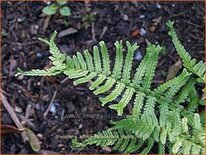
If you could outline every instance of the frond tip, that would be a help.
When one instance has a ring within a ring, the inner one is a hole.
[[[170,21],[169,22],[168,20],[167,25],[169,29],[169,33],[168,33],[171,37],[175,47],[183,62],[184,67],[188,69],[188,71],[192,72],[194,74],[200,78],[197,80],[203,83],[204,83],[205,69],[205,63],[202,62],[204,61],[201,61],[197,62],[197,60],[191,57],[188,52],[187,53],[184,47],[180,42],[178,38],[173,25],[174,25],[174,22]]]

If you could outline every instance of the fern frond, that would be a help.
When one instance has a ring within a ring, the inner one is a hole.
[[[66,68],[68,69],[71,68],[69,69],[74,69],[75,68],[73,59],[69,56],[66,56]]]
[[[169,21],[168,20],[167,25],[169,29],[170,30],[168,34],[170,35],[177,51],[181,58],[183,62],[184,67],[188,69],[191,72],[199,77],[200,82],[204,82],[205,65],[202,60],[201,62],[200,60],[197,64],[197,60],[191,57],[188,52],[187,53],[184,47],[180,42],[175,31],[173,26],[174,24],[174,22]]]
[[[103,98],[104,97],[100,98],[100,102],[101,101],[103,106],[107,103],[113,101],[119,96],[120,96],[120,95],[125,87],[125,85],[123,83],[117,82],[115,89],[108,95],[107,96]]]
[[[146,53],[143,59],[140,63],[140,64],[136,70],[136,72],[132,81],[132,84],[131,85],[136,88],[138,88],[142,82],[142,79],[146,71],[149,59],[149,55],[151,55],[151,54],[150,52],[146,52]]]
[[[166,92],[167,92],[167,97],[171,97],[170,98],[174,96],[177,91],[180,88],[179,85],[182,86],[186,83],[189,78],[189,76],[192,74],[189,74],[184,68],[182,72],[179,76],[178,76],[170,80],[163,84],[162,84],[155,89],[154,90],[155,94],[162,94]],[[171,93],[173,94],[170,94]]]
[[[54,42],[54,38],[56,35],[56,31],[49,41],[41,39],[45,42],[49,44],[50,51],[52,56],[50,57],[53,62],[54,67],[60,70],[71,79],[74,79],[74,85],[90,82],[91,84],[89,88],[95,95],[104,94],[108,94],[105,98],[101,97],[102,105],[104,105],[109,102],[115,101],[116,98],[121,97],[119,103],[108,106],[117,111],[118,115],[122,115],[124,109],[130,101],[133,96],[135,96],[134,110],[133,111],[134,115],[138,115],[142,108],[145,102],[140,100],[138,96],[140,94],[146,94],[157,99],[159,104],[166,102],[171,103],[174,96],[187,81],[187,77],[189,80],[189,74],[184,69],[182,74],[177,78],[166,83],[158,87],[154,92],[149,90],[151,83],[152,77],[157,64],[157,60],[161,47],[154,45],[150,44],[147,49],[145,57],[140,64],[134,76],[132,84],[130,84],[131,76],[131,72],[133,56],[135,51],[138,47],[136,44],[132,45],[128,42],[126,42],[127,46],[127,53],[124,62],[124,66],[122,66],[123,62],[123,52],[122,54],[123,47],[121,42],[115,42],[116,51],[116,55],[114,68],[111,75],[110,66],[110,62],[107,48],[104,42],[100,42],[100,53],[98,47],[95,46],[93,49],[93,57],[86,49],[83,54],[77,51],[77,55],[73,55],[72,57],[61,54]],[[47,75],[55,75],[60,72],[55,72],[55,74],[53,72]],[[39,75],[46,75],[45,71]],[[167,90],[166,95],[161,95]],[[35,74],[33,74],[26,74],[31,76]],[[121,72],[122,68],[124,70]],[[111,89],[114,87],[113,91]]]
[[[94,46],[93,49],[94,59],[95,71],[99,73],[103,72],[102,71],[102,65],[100,56],[98,47],[96,46]]]
[[[194,78],[190,78],[183,88],[182,89],[178,96],[177,101],[176,99],[175,103],[178,104],[185,102],[185,101],[188,97],[191,91],[190,90],[192,87],[193,89],[195,82],[196,84],[196,79]]]
[[[160,108],[160,118],[159,122],[161,127],[164,128],[166,128],[167,120],[167,116],[169,112],[169,108],[168,103],[165,103],[161,104],[159,108]]]
[[[111,74],[110,67],[110,61],[109,56],[106,45],[105,44],[102,40],[99,44],[101,48],[101,53],[103,65],[103,69],[102,73],[107,76],[109,76]]]
[[[90,90],[94,90],[96,88],[106,80],[106,76],[102,74],[100,74],[96,80],[92,82],[92,83],[89,88]]]
[[[62,73],[62,70],[66,68],[64,67],[61,68],[60,66],[53,66],[53,67],[43,70],[37,69],[33,69],[29,71],[23,71],[19,68],[17,68],[17,74],[15,76],[21,75],[32,76],[49,76],[56,75]]]
[[[118,80],[119,79],[121,78],[121,74],[123,62],[123,48],[122,41],[118,42],[117,40],[115,44],[114,44],[116,48],[116,52],[115,63],[114,68],[112,74],[113,77]]]
[[[199,100],[197,91],[194,86],[192,86],[189,92],[189,102],[188,100],[189,104],[188,107],[188,111],[192,112],[196,112],[195,111],[199,105],[200,104],[200,100]]]
[[[148,142],[148,146],[145,148],[144,149],[141,153],[140,151],[140,154],[148,154],[149,152],[152,148],[155,140],[151,138],[150,138]]]
[[[85,57],[88,70],[94,71],[94,66],[92,57],[88,50],[85,50],[84,53],[84,57]]]
[[[160,154],[168,150],[172,153],[204,153],[203,146],[204,148],[205,134],[201,124],[199,115],[193,113],[198,108],[199,102],[198,95],[194,86],[198,77],[203,79],[204,69],[203,62],[196,63],[196,60],[191,58],[179,41],[173,27],[173,23],[168,22],[172,39],[179,54],[183,61],[185,68],[180,75],[170,80],[151,91],[151,85],[158,59],[159,52],[163,49],[159,46],[149,44],[146,50],[145,56],[136,70],[135,74],[131,73],[132,69],[132,64],[135,51],[139,46],[126,42],[127,50],[126,56],[123,55],[123,48],[122,41],[115,43],[116,55],[113,69],[111,69],[109,56],[107,47],[103,41],[99,42],[99,47],[93,46],[93,55],[86,49],[83,53],[79,52],[75,55],[71,56],[67,56],[61,53],[54,41],[55,37],[57,33],[55,31],[49,40],[43,39],[39,39],[49,45],[51,56],[49,57],[53,65],[51,68],[43,70],[35,69],[24,72],[19,69],[16,75],[39,76],[47,76],[56,75],[62,73],[73,80],[74,85],[85,83],[90,83],[89,89],[98,96],[103,106],[110,102],[109,108],[116,110],[118,115],[122,115],[126,106],[134,99],[132,114],[125,119],[114,122],[113,127],[98,133],[80,142],[74,139],[72,144],[77,147],[83,147],[94,144],[98,146],[112,146],[113,150],[117,150],[128,153],[137,151],[143,154],[148,153],[152,148],[155,142],[158,142]],[[192,73],[196,75],[197,77],[192,76]],[[188,105],[184,102],[190,102]]]
[[[139,118],[137,117],[141,114],[141,110],[143,106],[145,94],[142,92],[138,92],[140,93],[137,93],[135,98],[133,110],[132,114],[135,118]]]
[[[127,119],[115,122],[115,126],[106,130],[101,131],[86,139],[81,142],[77,142],[76,138],[72,140],[72,146],[75,147],[84,147],[88,145],[94,145],[103,147],[106,146],[111,146],[113,150],[117,150],[122,152],[129,153],[133,152],[137,150],[143,154],[148,153],[152,148],[155,141],[154,139],[147,136],[148,137],[142,140],[140,137],[142,137],[136,133],[136,134],[133,133],[134,129],[138,129],[137,123],[139,125],[134,119],[130,118]],[[129,120],[129,124],[133,127],[128,128],[128,123],[126,126],[125,124],[127,120]],[[148,128],[153,125],[149,124],[151,125],[148,127],[149,126],[144,125],[145,128],[150,129]],[[140,148],[144,145],[142,144],[146,145],[146,147]],[[145,133],[145,131],[141,133]],[[140,126],[141,128],[141,123]],[[140,128],[139,131],[140,133]]]
[[[130,132],[120,129],[116,130],[104,130],[101,132],[99,132],[90,137],[86,139],[81,142],[77,142],[76,138],[72,141],[72,145],[75,149],[75,147],[83,147],[87,145],[91,145],[95,144],[97,146],[102,146],[100,147],[108,146],[112,146],[113,150],[118,150],[122,152],[126,152],[128,153],[136,150],[138,142],[137,143],[137,138]]]
[[[91,80],[95,77],[96,77],[97,73],[96,72],[92,72],[88,74],[88,75],[78,79],[73,82],[75,86],[76,85],[81,84],[83,83],[86,83]]]
[[[77,52],[77,58],[80,65],[80,68],[83,70],[87,70],[87,66],[85,61],[81,53],[79,52]]]
[[[147,51],[147,52],[151,53],[148,61],[148,65],[147,66],[145,75],[143,79],[143,83],[142,85],[144,89],[150,89],[151,85],[152,79],[154,76],[156,66],[157,66],[159,52],[163,49],[159,46],[157,46],[150,44],[149,46],[148,44]]]
[[[52,63],[54,66],[58,66],[59,64],[63,65],[63,61],[64,62],[66,58],[64,54],[61,53],[56,44],[54,41],[56,37],[57,33],[56,31],[55,31],[50,38],[50,40],[49,41],[45,39],[39,38],[39,40],[49,45],[49,49],[50,49],[51,56],[49,57],[52,62]]]
[[[165,154],[165,145],[163,145],[160,141],[158,144],[158,154]]]
[[[132,67],[132,63],[134,56],[134,52],[138,47],[136,44],[132,45],[127,41],[126,43],[128,51],[127,50],[127,55],[126,55],[123,71],[122,80],[127,86],[130,82],[130,76]]]
[[[138,88],[142,83],[142,87],[145,89],[149,89],[151,85],[151,81],[154,75],[154,73],[157,63],[158,56],[159,52],[163,49],[159,46],[157,46],[155,45],[149,44],[146,50],[146,54],[136,71],[134,78],[131,85],[136,88]]]
[[[112,88],[112,87],[115,83],[115,79],[111,78],[108,78],[105,83],[105,84],[96,89],[93,93],[96,95],[104,93]]]
[[[173,131],[168,133],[169,135],[173,137],[174,138],[170,138],[170,142],[173,143],[172,149],[172,153],[177,154],[175,153],[190,154],[204,154],[205,137],[205,133],[203,128],[200,122],[200,118],[198,114],[195,114],[193,119],[193,123],[190,127],[191,129],[190,131],[188,126],[187,119],[188,118],[183,118],[182,120],[178,120],[180,123],[181,128],[179,132],[174,136],[174,132]],[[176,126],[175,123],[174,126]],[[175,121],[177,121],[176,119]]]
[[[137,138],[139,138],[143,140],[145,140],[149,138],[152,138],[158,141],[159,140],[159,128],[158,121],[152,121],[154,120],[152,115],[143,114],[141,117],[142,118],[137,119],[132,116],[129,116],[125,119],[123,119],[119,121],[114,122],[113,127],[112,126],[109,130],[119,129],[123,129],[131,132],[137,136]],[[156,129],[157,127],[158,129]]]
[[[127,88],[123,96],[122,97],[122,98],[119,102],[118,104],[114,104],[109,106],[110,108],[116,110],[118,113],[118,115],[122,115],[123,111],[123,110],[127,105],[131,99],[135,91],[133,88]]]

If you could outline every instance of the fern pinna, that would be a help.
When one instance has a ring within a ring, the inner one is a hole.
[[[106,130],[100,132],[80,142],[76,139],[72,140],[72,147],[84,147],[88,145],[107,146],[111,146],[115,150],[128,153],[132,152],[136,152],[144,154],[149,153],[156,142],[158,145],[158,153],[168,153],[197,154],[204,153],[204,145],[205,135],[203,126],[199,114],[195,113],[199,105],[200,101],[195,93],[196,93],[195,85],[198,81],[203,83],[205,68],[203,61],[198,62],[189,55],[179,41],[173,27],[173,23],[169,21],[167,24],[170,30],[169,34],[182,60],[185,67],[179,75],[163,84],[152,90],[151,86],[158,60],[158,56],[162,49],[159,45],[149,44],[146,49],[146,53],[143,59],[137,68],[134,74],[131,73],[134,54],[138,47],[136,44],[130,44],[127,40],[126,45],[127,51],[125,57],[123,53],[123,45],[122,41],[116,41],[115,45],[116,49],[116,55],[113,69],[112,69],[107,47],[103,41],[99,42],[99,47],[94,46],[92,55],[87,49],[82,53],[79,52],[71,57],[65,55],[60,52],[54,41],[57,33],[55,31],[49,40],[39,39],[49,45],[51,56],[49,57],[53,65],[51,68],[44,70],[35,69],[24,72],[19,68],[17,75],[21,74],[29,76],[47,76],[56,75],[62,73],[74,80],[74,85],[90,82],[89,88],[94,94],[98,96],[102,106],[108,104],[110,109],[116,110],[119,116],[123,114],[124,108],[133,100],[133,105],[132,114],[121,120],[114,122],[112,127]],[[104,93],[105,97],[99,95]]]

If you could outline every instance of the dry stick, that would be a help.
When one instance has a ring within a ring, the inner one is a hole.
[[[93,21],[92,24],[92,40],[95,41],[96,40],[95,35],[95,29]]]
[[[108,28],[107,26],[104,26],[103,30],[100,36],[100,39],[102,39],[106,32]]]
[[[60,82],[62,84],[68,80],[70,79],[67,77]]]
[[[1,94],[2,100],[2,102],[5,107],[13,120],[18,128],[21,130],[24,130],[24,128],[22,124],[20,122],[16,115],[15,111],[14,110],[10,105],[3,94]],[[24,142],[28,141],[28,138],[25,132],[25,131],[21,133],[23,139],[23,143]]]
[[[31,122],[33,120],[31,119],[27,119],[25,116],[17,114],[19,115],[17,115],[22,121],[22,125],[24,123],[25,124],[29,127],[35,130],[36,129],[38,128]]]
[[[57,93],[57,90],[55,90],[54,94],[47,109],[46,112],[42,115],[44,115],[44,119],[45,119],[48,113],[51,108],[52,105]]]

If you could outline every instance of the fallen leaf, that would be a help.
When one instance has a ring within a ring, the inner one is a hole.
[[[180,59],[176,62],[176,63],[170,66],[168,72],[166,80],[167,81],[175,77],[179,71],[182,67],[182,63]]]
[[[31,99],[32,101],[36,103],[39,99],[39,95],[36,93],[32,93],[34,92],[29,91],[21,86],[16,84],[15,84],[20,90],[21,88],[21,90],[24,94],[25,95]]]
[[[25,130],[23,129],[19,129],[13,126],[9,125],[3,125],[2,123],[1,128],[2,135],[12,133],[21,133]]]
[[[27,128],[25,128],[25,131],[29,139],[29,143],[33,151],[37,152],[40,151],[41,145],[40,147],[40,142],[35,133],[29,129]]]

